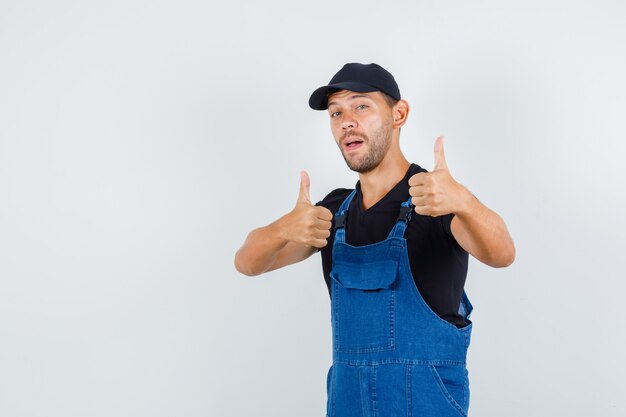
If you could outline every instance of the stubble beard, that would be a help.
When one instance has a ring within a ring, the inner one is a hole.
[[[369,151],[363,157],[349,159],[339,145],[344,159],[349,168],[350,169],[358,173],[367,173],[375,169],[381,162],[384,158],[390,147],[392,139],[392,129],[390,128],[390,124],[385,124],[373,133],[371,140],[366,134],[359,134],[364,140],[364,144],[369,145]]]

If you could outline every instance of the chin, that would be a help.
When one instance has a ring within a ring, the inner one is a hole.
[[[360,174],[364,174],[370,172],[375,169],[378,165],[374,166],[369,166],[357,165],[347,164],[348,168],[351,170]]]

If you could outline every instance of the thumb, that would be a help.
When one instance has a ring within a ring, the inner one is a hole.
[[[300,174],[301,181],[300,184],[300,189],[298,197],[298,202],[305,202],[311,204],[310,195],[310,180],[307,171],[301,171]]]
[[[439,136],[436,140],[434,146],[434,157],[435,161],[434,170],[439,170],[441,169],[448,170],[447,164],[445,159],[444,148],[444,136]]]

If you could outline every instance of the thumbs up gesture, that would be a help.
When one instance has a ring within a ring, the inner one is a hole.
[[[445,159],[444,150],[444,137],[440,136],[435,140],[434,151],[434,156],[435,164],[432,172],[424,172],[413,175],[409,180],[409,193],[412,198],[412,202],[415,206],[415,212],[422,215],[428,215],[434,217],[456,212],[462,209],[466,197],[469,192],[466,188],[454,180],[449,170]]]
[[[331,222],[333,215],[327,208],[313,205],[310,198],[310,180],[306,171],[302,171],[300,175],[301,180],[299,192],[295,208],[282,218],[282,232],[285,239],[315,247],[321,248],[327,245],[327,239],[330,235]]]

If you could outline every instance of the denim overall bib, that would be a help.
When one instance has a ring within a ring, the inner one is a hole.
[[[353,191],[342,204],[336,214],[331,276],[331,313],[333,344],[333,362],[327,377],[327,417],[453,417],[466,416],[469,404],[469,384],[466,366],[466,353],[470,342],[471,324],[468,320],[472,307],[464,291],[460,304],[459,312],[470,324],[460,329],[436,315],[426,304],[414,283],[408,258],[404,234],[413,209],[410,198],[400,205],[398,219],[385,241],[363,246],[353,246],[345,243],[345,228],[348,206],[357,191]]]

